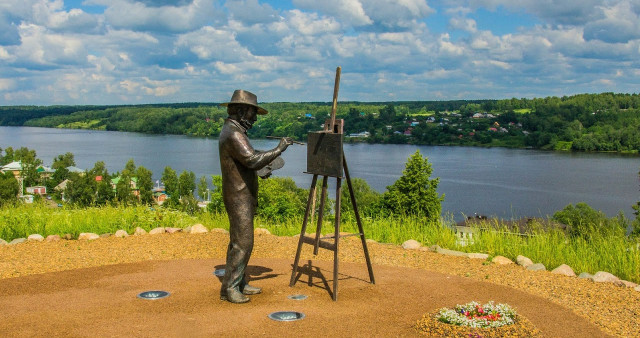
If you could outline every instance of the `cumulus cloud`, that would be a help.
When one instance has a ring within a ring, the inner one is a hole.
[[[584,30],[584,38],[587,40],[599,40],[611,43],[625,43],[631,40],[640,39],[640,1],[635,8],[632,3],[627,1],[623,1],[609,8],[601,8],[604,14],[604,18],[592,22],[586,23]]]
[[[228,0],[225,4],[233,18],[247,24],[267,23],[279,20],[279,13],[267,4],[261,4],[256,0]]]
[[[174,33],[187,32],[207,24],[215,18],[220,16],[220,12],[215,6],[215,0],[171,1],[150,1],[140,2],[125,0],[88,0],[90,4],[107,6],[104,15],[109,24],[115,28],[142,31],[169,32]],[[152,2],[153,6],[149,5]]]
[[[326,1],[304,0],[293,0],[294,4],[302,8],[316,11],[336,18],[348,25],[355,26],[376,25],[380,25],[388,27],[409,27],[413,21],[421,19],[434,12],[428,5],[425,0],[330,0]]]

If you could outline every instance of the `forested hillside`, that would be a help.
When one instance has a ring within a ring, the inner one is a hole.
[[[399,143],[441,145],[494,146],[583,151],[604,151],[637,153],[640,149],[640,94],[627,94],[603,93],[529,99],[392,102],[339,102],[338,117],[345,120],[346,142]],[[157,105],[109,106],[0,107],[0,125],[19,125],[64,128],[75,128],[152,133],[180,134],[198,136],[218,136],[227,111],[215,103],[185,103]],[[322,125],[329,115],[331,103],[266,103],[262,105],[271,113],[260,117],[250,133],[251,137],[278,136],[290,136],[303,141],[308,132],[322,129]]]

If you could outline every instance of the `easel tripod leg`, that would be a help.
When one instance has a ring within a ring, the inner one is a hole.
[[[355,215],[362,244],[366,262],[371,283],[375,285],[375,281],[371,262],[365,237],[362,223],[356,201],[354,192],[347,165],[346,158],[343,152],[343,165],[346,179],[353,208]]]
[[[319,240],[320,242],[322,224],[323,220],[323,215],[325,204],[327,193],[327,185],[328,177],[324,175],[323,179],[321,196],[320,205],[320,209],[318,213],[318,220],[316,232],[316,238],[314,246],[313,254],[316,255],[318,254]]]
[[[333,300],[337,302],[338,288],[338,278],[339,270],[338,272],[339,262],[339,246],[340,232],[341,210],[341,178],[337,177],[336,194],[335,217],[335,244],[334,257],[333,290]]]
[[[312,196],[315,196],[316,184],[318,175],[314,175],[311,184],[309,197],[306,209],[300,236],[298,244],[291,277],[290,282],[290,286],[293,286],[295,283],[295,277],[297,273],[298,266],[303,242],[303,236],[305,236],[308,219],[311,207],[312,200]]]

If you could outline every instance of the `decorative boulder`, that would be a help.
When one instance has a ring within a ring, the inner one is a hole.
[[[166,232],[164,227],[158,227],[149,231],[149,235],[151,235],[162,234]]]
[[[607,272],[602,271],[598,271],[593,277],[593,281],[596,282],[609,282],[613,283],[619,281],[619,278],[612,274]]]
[[[115,237],[120,238],[128,237],[129,236],[127,232],[126,231],[121,229],[122,230],[117,230],[114,235]]]
[[[78,237],[78,240],[94,240],[100,238],[100,236],[94,233],[80,233]]]
[[[520,255],[516,257],[516,260],[517,264],[526,268],[529,266],[534,264],[530,258]]]
[[[558,274],[567,276],[571,277],[575,277],[576,275],[572,268],[564,263],[553,270],[551,272],[555,274]]]
[[[514,262],[507,258],[503,256],[495,256],[492,260],[492,262],[501,265],[505,265],[514,264]]]
[[[145,235],[148,233],[145,230],[140,227],[137,227],[134,232],[134,235]]]
[[[488,254],[480,253],[468,253],[467,256],[472,259],[481,259],[486,260],[489,256]]]
[[[189,233],[192,234],[196,234],[207,233],[208,231],[208,230],[204,225],[200,224],[196,224],[192,226],[191,225]]]
[[[44,239],[44,237],[42,235],[38,234],[31,234],[33,235],[29,235],[27,238],[28,241],[43,241]]]
[[[165,229],[166,233],[173,234],[179,232],[183,231],[182,230],[181,228],[167,227],[165,227]]]
[[[585,279],[589,279],[593,281],[594,277],[592,274],[585,272],[583,272],[578,275],[578,278]]]
[[[535,263],[537,264],[532,264],[527,266],[526,269],[532,271],[546,271],[546,267],[541,263]]]
[[[61,237],[58,235],[51,235],[47,236],[45,240],[49,242],[57,241],[61,240]]]
[[[62,237],[63,239],[68,240],[72,240],[73,238],[73,236],[71,234],[67,233],[68,234],[64,234]]]
[[[26,242],[28,240],[25,238],[17,238],[8,243],[12,245],[14,244],[18,244]]]
[[[0,240],[0,245],[7,245],[8,244],[5,240],[1,239]]]
[[[635,291],[639,291],[640,293],[640,285],[636,286],[634,289]]]
[[[461,256],[468,257],[468,254],[460,251],[446,249],[441,248],[436,252],[444,255],[453,256]]]
[[[258,228],[254,229],[254,234],[259,235],[269,235],[271,234],[270,231],[264,228]]]
[[[633,288],[637,287],[639,285],[637,284],[629,281],[623,280],[618,280],[615,284],[622,287]]]
[[[421,247],[421,245],[418,241],[411,239],[406,241],[402,244],[402,248],[405,249],[409,250],[413,250],[417,249]]]
[[[101,238],[107,238],[111,236],[111,233],[103,233],[105,234],[101,234],[100,237]]]

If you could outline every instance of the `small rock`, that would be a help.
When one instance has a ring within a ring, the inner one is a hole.
[[[190,231],[187,232],[191,234],[196,234],[207,233],[208,231],[206,227],[204,225],[200,224],[196,224],[190,227],[191,228]]]
[[[529,266],[534,264],[532,260],[527,257],[520,255],[518,255],[516,259],[517,264],[526,268]]]
[[[629,281],[623,280],[619,280],[615,282],[615,284],[622,287],[633,288],[637,287],[639,285],[637,284]]]
[[[619,278],[612,274],[607,272],[602,271],[598,271],[593,277],[593,281],[596,282],[616,282],[620,279]]]
[[[148,233],[145,230],[140,227],[137,227],[134,232],[134,235],[145,235]]]
[[[27,241],[27,239],[25,238],[17,238],[8,243],[11,245],[23,243]]]
[[[49,242],[57,241],[61,240],[61,237],[58,235],[51,235],[47,236],[45,240]]]
[[[68,233],[62,236],[62,238],[66,240],[72,240],[73,238],[74,237],[70,234]]]
[[[433,252],[437,252],[437,251],[442,248],[440,246],[436,244],[437,245],[433,245],[429,247],[429,251]]]
[[[44,237],[42,235],[38,234],[31,234],[33,235],[29,235],[27,238],[28,241],[43,241],[44,239]]]
[[[409,250],[413,250],[417,249],[421,247],[421,244],[415,240],[411,239],[406,241],[402,244],[402,248],[405,249]]]
[[[575,277],[576,275],[572,268],[564,263],[553,270],[551,272],[555,274],[558,274],[567,276],[571,277]]]
[[[178,232],[182,232],[182,230],[181,228],[167,227],[165,229],[166,233],[173,234]]]
[[[103,238],[107,238],[111,236],[111,233],[105,233],[103,234],[102,234],[98,237]]]
[[[492,262],[497,264],[502,265],[514,264],[514,262],[507,258],[503,256],[495,256],[492,260]]]
[[[80,233],[78,237],[78,240],[94,240],[100,238],[100,236],[94,233]]]
[[[225,229],[221,228],[213,228],[212,227],[211,232],[214,232],[226,234],[230,233]],[[298,235],[299,237],[299,234]]]
[[[441,248],[436,252],[444,255],[455,256],[468,256],[468,254],[463,252]]]
[[[468,253],[467,256],[472,259],[482,259],[486,260],[489,256],[488,254],[480,253]]]
[[[583,272],[578,275],[578,278],[587,279],[589,279],[593,281],[594,277],[595,276],[591,274],[586,272]]]
[[[640,285],[636,286],[634,289],[635,291],[639,291],[640,293]]]
[[[126,231],[121,229],[122,230],[117,230],[114,235],[115,237],[120,238],[128,237],[129,236],[127,232]]]
[[[149,231],[149,235],[151,235],[162,234],[166,232],[164,227],[158,227]]]
[[[258,228],[254,229],[254,234],[261,235],[269,235],[271,234],[270,231],[264,228]]]
[[[8,244],[5,240],[1,239],[0,240],[0,245],[7,245]]]
[[[535,271],[546,271],[546,267],[541,263],[535,263],[537,264],[532,264],[526,267],[526,270]]]

